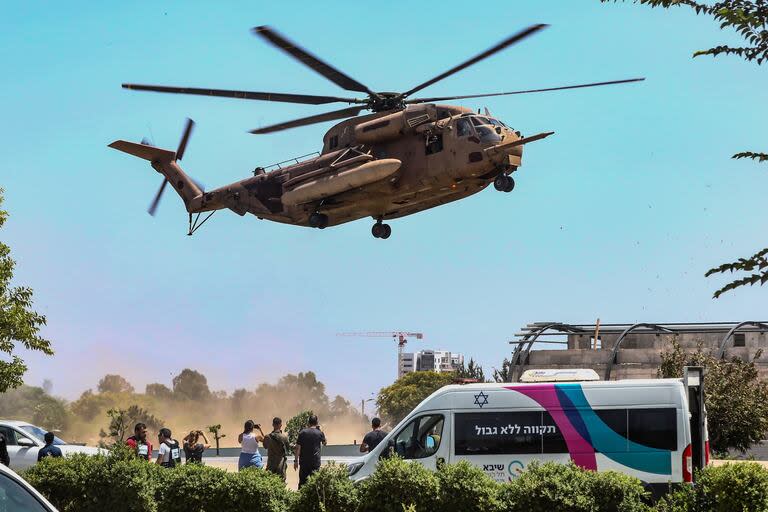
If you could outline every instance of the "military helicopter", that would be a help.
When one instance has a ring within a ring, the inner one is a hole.
[[[125,89],[305,104],[347,103],[355,106],[251,130],[252,134],[265,134],[326,121],[345,119],[326,131],[321,152],[254,169],[253,176],[207,192],[179,167],[194,123],[189,119],[176,152],[152,146],[146,140],[136,143],[120,140],[110,143],[110,147],[150,161],[152,167],[163,176],[162,184],[149,208],[153,216],[167,184],[171,184],[183,201],[189,216],[189,235],[193,234],[217,210],[228,209],[242,216],[249,213],[261,219],[322,229],[366,217],[375,219],[371,232],[375,238],[388,239],[392,228],[383,221],[402,217],[465,198],[482,190],[492,183],[497,191],[511,192],[516,184],[511,175],[521,166],[523,146],[554,134],[548,131],[527,137],[495,117],[486,109],[483,115],[468,108],[439,104],[446,101],[582,88],[642,81],[638,78],[528,90],[443,97],[411,98],[414,94],[511,46],[544,29],[548,25],[538,24],[526,28],[466,61],[404,92],[376,92],[313,55],[270,27],[260,26],[253,29],[253,33],[342,88],[367,95],[360,98],[130,84],[122,84]]]

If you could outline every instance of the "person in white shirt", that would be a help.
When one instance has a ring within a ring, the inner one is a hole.
[[[264,434],[259,424],[254,423],[251,419],[245,422],[243,433],[239,433],[238,440],[241,444],[241,451],[238,463],[238,471],[250,467],[254,467],[259,469],[263,468],[263,464],[262,457],[258,449],[259,443],[264,441]]]
[[[161,428],[158,435],[159,441],[159,454],[156,463],[161,466],[170,468],[181,464],[181,450],[178,441],[172,439],[172,434],[169,428]]]

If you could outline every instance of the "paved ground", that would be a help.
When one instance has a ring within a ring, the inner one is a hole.
[[[234,472],[237,470],[238,457],[207,457],[203,459],[206,465],[223,469]],[[287,474],[287,486],[291,489],[296,490],[298,486],[298,471],[293,471],[292,458],[289,458],[289,466]],[[339,456],[337,457],[322,457],[323,464],[333,461],[346,464],[355,457],[347,457]]]

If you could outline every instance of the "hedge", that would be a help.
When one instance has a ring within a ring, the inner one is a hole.
[[[768,470],[755,463],[733,463],[698,471],[696,486],[682,486],[652,506],[640,480],[619,473],[585,471],[572,464],[533,463],[516,479],[502,484],[494,482],[478,468],[466,462],[443,466],[435,473],[418,464],[397,458],[380,461],[376,471],[367,479],[357,484],[350,482],[345,465],[329,464],[313,475],[299,492],[287,490],[282,480],[263,470],[252,469],[233,473],[207,466],[187,465],[168,470],[147,462],[110,455],[75,455],[65,458],[46,458],[22,475],[62,512],[80,511],[139,512],[246,512],[400,512],[404,511],[487,512],[641,512],[768,511]]]

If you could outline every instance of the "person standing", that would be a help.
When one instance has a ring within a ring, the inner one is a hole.
[[[202,464],[202,456],[204,451],[210,447],[209,441],[205,435],[201,430],[192,430],[183,440],[183,448],[187,464],[192,463],[197,463]],[[199,443],[201,436],[205,443]]]
[[[10,458],[7,449],[7,443],[4,434],[0,431],[0,463],[8,467],[10,464]]]
[[[375,416],[371,421],[372,431],[365,435],[359,450],[362,453],[371,452],[386,436],[388,434],[381,430],[381,419]]]
[[[259,424],[254,423],[251,419],[244,423],[244,431],[238,436],[238,440],[241,444],[241,452],[239,457],[238,466],[239,471],[249,467],[254,467],[259,469],[263,468],[263,463],[261,455],[258,449],[258,443],[264,441],[264,435]]]
[[[264,445],[267,449],[267,462],[266,469],[282,478],[284,482],[286,481],[287,457],[290,450],[289,440],[282,430],[282,419],[276,416],[272,421],[273,431],[264,438]]]
[[[171,430],[167,428],[161,428],[158,435],[159,441],[159,453],[156,462],[159,465],[166,468],[172,468],[181,464],[181,450],[178,441],[172,438]]]
[[[134,431],[134,435],[126,439],[126,444],[133,449],[138,458],[149,461],[151,459],[152,449],[152,445],[147,438],[147,426],[143,423],[140,422],[135,425]]]
[[[37,460],[38,462],[47,457],[53,457],[55,458],[62,457],[61,449],[53,444],[55,437],[52,432],[46,432],[44,436],[45,446],[38,451]]]
[[[311,415],[308,420],[308,427],[303,429],[299,433],[295,450],[294,471],[299,468],[299,488],[303,486],[311,475],[321,467],[321,446],[327,444],[326,438],[319,425],[318,419],[316,415]]]

